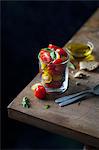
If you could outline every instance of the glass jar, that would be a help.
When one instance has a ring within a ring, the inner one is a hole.
[[[69,56],[67,53],[67,60],[62,62],[62,63],[57,64],[49,63],[50,64],[43,63],[41,59],[39,57],[39,66],[40,74],[41,82],[44,86],[46,90],[48,93],[53,92],[63,92],[67,90],[68,84],[68,65],[67,65],[69,61]]]

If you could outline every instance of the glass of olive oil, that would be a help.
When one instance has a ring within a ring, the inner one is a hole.
[[[91,42],[88,41],[85,45],[85,43],[76,42],[72,42],[68,43],[66,47],[68,51],[70,54],[71,55],[76,58],[81,58],[86,57],[92,53],[94,46]]]

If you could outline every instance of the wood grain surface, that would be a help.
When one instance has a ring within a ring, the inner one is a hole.
[[[34,84],[40,82],[40,75],[38,74],[23,90],[9,105],[8,108],[8,116],[13,119],[44,129],[64,136],[72,138],[91,146],[99,147],[99,97],[97,96],[90,96],[88,97],[79,104],[78,102],[67,106],[63,107],[58,106],[54,101],[56,98],[61,97],[64,95],[67,95],[81,91],[93,86],[99,83],[99,72],[98,70],[90,73],[90,77],[88,79],[82,80],[84,79],[75,79],[70,76],[69,79],[69,83],[68,90],[63,94],[48,94],[45,100],[38,100],[36,97],[35,98],[31,89],[32,84]],[[93,53],[95,54],[97,61],[99,57],[99,8],[97,11],[84,25],[73,37],[71,40],[76,41],[80,41],[84,42],[91,41],[94,45],[95,47]],[[21,104],[22,100],[24,96],[27,96],[30,100],[31,104],[31,108],[23,108]],[[52,106],[48,109],[43,108],[45,105],[49,105]],[[76,81],[79,81],[80,80],[81,84],[80,85],[76,85]],[[64,49],[66,46],[65,44]]]

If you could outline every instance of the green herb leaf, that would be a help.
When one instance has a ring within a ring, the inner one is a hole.
[[[38,55],[38,60],[40,57],[40,52]]]
[[[54,61],[56,58],[56,54],[53,50],[50,54],[51,57]]]
[[[27,97],[23,97],[22,104],[23,107],[25,108],[29,108],[30,106],[30,102],[28,98]]]
[[[50,52],[52,52],[52,50],[48,48],[44,48],[44,50],[46,50]]]
[[[50,108],[50,105],[45,105],[44,108],[46,109]]]
[[[67,64],[69,68],[74,69],[72,70],[76,69],[74,64],[70,62],[67,63],[69,64]]]

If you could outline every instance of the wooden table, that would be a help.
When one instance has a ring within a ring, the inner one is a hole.
[[[15,99],[9,104],[8,109],[8,116],[13,119],[32,125],[49,131],[55,133],[68,137],[75,139],[83,143],[88,145],[98,147],[99,149],[99,97],[96,96],[90,97],[80,103],[76,103],[63,107],[58,106],[54,101],[57,97],[61,97],[61,96],[70,94],[75,93],[82,90],[97,84],[98,82],[99,84],[99,72],[95,71],[91,73],[91,75],[88,80],[84,80],[80,79],[81,85],[77,86],[75,82],[79,80],[78,79],[74,79],[70,77],[69,82],[69,87],[67,91],[63,94],[62,95],[58,94],[47,95],[47,96],[46,100],[39,100],[35,98],[31,89],[32,84],[39,82],[39,74],[31,81]],[[99,58],[99,8],[96,12],[83,26],[74,36],[71,40],[76,41],[84,41],[82,42],[90,41],[94,44],[95,48],[94,47],[94,52],[97,57],[96,59]],[[30,100],[31,104],[31,108],[23,108],[21,104],[21,102],[24,96],[27,96]],[[45,109],[44,107],[47,103],[51,106],[49,109]]]

